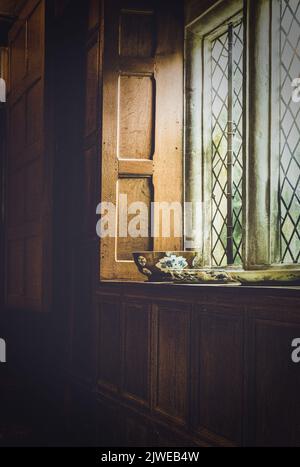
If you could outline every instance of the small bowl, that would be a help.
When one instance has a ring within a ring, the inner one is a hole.
[[[132,253],[136,265],[139,271],[147,277],[151,281],[172,281],[172,275],[170,270],[183,271],[181,270],[187,269],[198,268],[202,266],[202,257],[199,252],[191,251],[166,251],[160,252],[154,251],[144,251],[142,252],[136,252]]]

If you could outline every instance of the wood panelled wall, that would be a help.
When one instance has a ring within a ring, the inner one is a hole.
[[[111,445],[152,446],[246,446],[300,446],[299,418],[300,408],[298,393],[300,382],[299,366],[291,361],[292,340],[300,334],[299,289],[286,290],[257,288],[177,286],[128,284],[103,285],[98,294],[97,390],[100,415],[98,419],[98,442]]]
[[[104,22],[103,9],[103,2],[98,0],[90,0],[81,11],[86,17],[84,23],[82,41],[83,39],[82,62],[80,57],[73,66],[83,66],[83,76],[77,78],[77,92],[84,91],[83,98],[82,121],[78,129],[82,135],[82,145],[76,149],[78,160],[74,178],[71,199],[76,199],[77,203],[74,207],[73,213],[80,221],[76,230],[70,231],[71,245],[70,265],[69,269],[71,280],[71,307],[72,311],[71,322],[70,368],[71,374],[80,374],[80,379],[87,383],[91,382],[94,356],[92,351],[93,321],[95,291],[99,275],[99,239],[96,234],[96,206],[100,202],[101,162],[102,97],[103,27]],[[70,41],[69,50],[72,46],[72,41]],[[77,372],[80,366],[81,371]],[[84,365],[79,365],[80,361]]]
[[[93,15],[88,29],[88,1],[72,2],[68,0],[50,0],[45,3],[46,10],[45,47],[43,44],[43,59],[45,63],[43,113],[45,117],[45,146],[42,154],[43,176],[32,179],[33,188],[38,183],[42,185],[42,212],[43,226],[49,223],[47,217],[53,207],[53,228],[43,229],[43,284],[43,309],[49,309],[49,313],[29,312],[39,309],[28,303],[7,303],[0,315],[0,333],[7,343],[8,364],[1,366],[1,399],[1,421],[6,420],[9,425],[18,424],[34,431],[36,438],[29,441],[38,444],[67,443],[65,408],[68,393],[66,389],[72,369],[86,382],[91,378],[92,356],[91,345],[94,281],[93,262],[99,264],[98,241],[95,237],[96,217],[95,213],[96,199],[100,196],[94,193],[90,179],[97,180],[99,172],[97,168],[99,156],[97,148],[95,159],[85,157],[85,150],[95,147],[98,136],[85,129],[89,100],[100,115],[99,104],[93,97],[85,98],[85,84],[87,77],[87,53],[100,33],[99,22]],[[96,87],[98,92],[98,70],[90,65],[89,78],[97,82]],[[53,289],[46,277],[50,271],[48,258],[53,261]],[[33,123],[41,117],[38,113],[31,112]],[[92,114],[92,125],[100,132],[98,123]],[[32,0],[27,0],[26,12],[31,11]],[[51,163],[53,163],[53,190],[50,197],[52,177]],[[22,249],[14,255],[22,258]],[[54,291],[52,296],[47,296],[48,290]],[[23,22],[17,22],[15,27],[22,26]],[[30,310],[23,314],[24,307]]]
[[[8,101],[8,137],[6,227],[6,306],[20,309],[42,310],[46,290],[50,285],[50,275],[46,273],[49,265],[45,263],[46,249],[50,248],[48,235],[50,210],[49,204],[51,173],[46,162],[44,143],[44,130],[45,58],[45,2],[33,0],[26,3],[9,35],[10,67],[10,89]]]

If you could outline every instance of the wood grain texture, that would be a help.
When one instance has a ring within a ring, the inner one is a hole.
[[[155,39],[155,19],[152,11],[141,12],[132,10],[122,10],[120,17],[120,32],[119,47],[120,55],[124,57],[137,57],[144,58],[153,56]]]
[[[29,16],[27,22],[27,49],[28,71],[29,74],[35,72],[39,73],[43,65],[43,61],[44,51],[43,47],[44,41],[44,7],[43,2],[40,2],[32,12]]]
[[[156,118],[155,139],[156,143],[154,156],[155,168],[154,178],[155,202],[183,202],[183,48],[182,19],[182,5],[178,2],[174,3],[164,2],[160,6],[158,20],[157,44],[155,73],[156,87]],[[154,249],[158,251],[170,250],[182,250],[183,239],[172,234],[169,238],[155,238]],[[168,178],[171,183],[166,183],[166,173]]]
[[[175,303],[169,303],[155,306],[155,352],[154,356],[155,374],[155,385],[154,404],[155,410],[173,421],[173,423],[180,425],[186,425],[188,414],[188,382],[189,368],[190,322],[189,307],[183,308],[178,307]]]
[[[153,188],[149,201],[162,201],[167,202],[182,201],[183,152],[182,144],[183,98],[183,34],[178,34],[182,27],[182,6],[170,2],[166,5],[159,5],[153,1],[138,2],[131,5],[129,11],[126,1],[115,1],[105,5],[105,22],[103,95],[102,196],[102,201],[116,203],[118,179],[131,178],[131,191],[138,196],[131,201],[139,201],[140,175],[147,175]],[[142,276],[137,272],[133,263],[127,261],[134,247],[128,243],[126,256],[115,258],[116,244],[115,238],[106,238],[101,241],[101,256],[100,279],[122,279],[141,280]],[[183,238],[176,238],[173,233],[170,238],[159,238],[155,240],[155,249],[180,249]],[[134,165],[124,165],[122,160],[134,159]],[[153,175],[148,163],[153,157]],[[171,183],[166,183],[166,172]],[[147,25],[140,27],[145,21]],[[122,243],[122,239],[116,242]]]
[[[288,447],[299,446],[300,434],[299,420],[300,406],[298,391],[300,384],[300,375],[298,365],[292,362],[291,356],[292,350],[291,343],[296,336],[300,336],[300,325],[295,323],[288,323],[282,315],[282,322],[257,318],[253,324],[251,336],[252,364],[252,380],[251,405],[252,409],[251,420],[253,424],[253,436],[252,441],[255,446],[277,446]]]
[[[85,151],[84,158],[84,186],[83,201],[84,205],[83,214],[83,225],[84,233],[90,238],[95,237],[96,231],[96,207],[98,202],[97,197],[98,176],[97,171],[98,164],[97,163],[97,149],[93,145],[91,148]]]
[[[26,143],[28,147],[41,140],[42,136],[43,128],[43,104],[44,100],[43,91],[43,84],[41,80],[38,80],[27,92],[26,118],[27,126],[27,139]],[[27,154],[27,159],[31,159],[33,157],[29,154]]]
[[[25,76],[26,68],[26,25],[24,24],[19,30],[19,31],[15,38],[11,41],[10,50],[10,60],[11,64],[10,73],[11,84],[12,88],[19,84]]]
[[[120,386],[120,372],[121,368],[120,355],[120,310],[118,304],[115,302],[102,302],[99,309],[98,348],[98,385],[114,392],[118,391]]]
[[[212,439],[222,436],[239,445],[242,439],[242,415],[243,393],[243,325],[240,316],[230,316],[230,309],[226,309],[226,316],[222,314],[218,315],[215,308],[206,309],[206,312],[200,314],[198,323],[199,329],[195,344],[197,348],[195,353],[199,359],[197,375],[199,375],[198,382],[198,393],[196,397],[198,401],[197,422],[197,429],[206,433],[207,438],[211,432]]]
[[[299,424],[300,408],[297,392],[300,384],[298,367],[291,359],[291,342],[300,332],[299,304],[300,300],[299,288],[289,289],[254,287],[214,287],[159,284],[128,283],[102,283],[98,295],[98,303],[119,303],[127,315],[120,322],[120,335],[128,336],[121,348],[122,365],[120,371],[123,387],[124,381],[128,381],[135,394],[134,401],[129,397],[128,392],[121,391],[114,395],[112,407],[125,414],[125,425],[120,426],[122,443],[134,443],[133,437],[137,435],[137,441],[154,446],[299,446]],[[144,377],[140,378],[138,369],[146,357],[146,317],[152,307],[150,324],[152,336],[148,350],[152,361],[148,388],[151,402],[150,407],[138,403],[136,396]],[[138,356],[131,369],[130,362],[133,354]],[[101,397],[107,398],[106,389],[100,388]]]
[[[153,161],[149,160],[135,161],[137,160],[119,160],[118,163],[118,172],[120,177],[124,176],[126,179],[126,176],[147,176],[151,177],[153,175],[154,171],[154,165]]]
[[[101,1],[99,0],[89,0],[89,11],[88,18],[89,16],[88,26],[89,30],[90,30],[94,29],[98,24],[99,26],[100,21]]]
[[[122,350],[123,359],[122,380],[122,390],[125,398],[127,398],[143,405],[150,406],[150,390],[150,348],[151,326],[151,310],[150,306],[145,308],[144,303],[132,302],[124,303],[123,311],[122,328],[123,337]],[[136,351],[138,345],[139,352]]]
[[[8,223],[6,227],[7,244],[10,245],[12,240],[18,238],[18,253],[20,259],[8,251],[7,264],[7,284],[13,283],[15,273],[17,282],[21,282],[21,275],[17,272],[20,261],[22,261],[23,272],[22,287],[18,285],[19,295],[11,294],[9,284],[6,293],[6,304],[10,307],[40,311],[43,307],[44,279],[44,273],[50,263],[44,254],[44,248],[50,251],[49,236],[50,211],[45,209],[50,205],[48,198],[52,193],[45,187],[50,187],[51,173],[49,160],[46,171],[44,142],[45,124],[44,120],[45,100],[45,72],[44,68],[45,56],[45,1],[31,0],[26,2],[20,12],[20,19],[12,28],[9,34],[10,66],[11,85],[8,100],[8,125],[9,129],[8,148],[8,156],[7,201],[6,206]],[[50,276],[45,291],[50,286]],[[12,264],[12,260],[16,261],[16,269]],[[47,149],[49,157],[51,151]]]
[[[21,97],[10,109],[9,126],[9,168],[13,169],[19,166],[23,163],[25,157],[26,131],[26,101],[25,97]]]
[[[153,148],[154,100],[153,80],[149,77],[131,76],[120,76],[119,89],[120,94],[119,99],[120,104],[119,113],[119,119],[120,123],[119,130],[119,157],[128,159],[130,158],[151,159]]]
[[[97,40],[87,52],[87,67],[86,90],[86,108],[85,131],[85,135],[88,136],[96,131],[98,126],[99,98],[99,88],[98,90],[99,82],[99,45]]]
[[[127,210],[132,203],[140,202],[147,208],[147,212],[143,209],[142,214],[138,208],[135,213],[128,215],[128,222],[126,219],[124,225],[128,232],[127,236],[122,237],[123,234],[120,227],[124,213],[126,216],[126,209],[123,204],[119,203],[118,216],[119,216],[118,231],[119,235],[117,241],[116,248],[116,258],[120,261],[133,261],[132,252],[137,251],[147,251],[151,248],[152,242],[150,234],[150,206],[152,195],[151,184],[151,180],[147,178],[121,178],[118,182],[118,196],[123,195],[127,196]],[[142,224],[139,219],[136,223],[137,238],[130,235],[130,224],[139,216],[144,217],[145,213],[147,224]],[[143,236],[145,232],[147,236]]]

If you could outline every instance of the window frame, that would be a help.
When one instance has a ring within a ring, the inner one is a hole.
[[[275,222],[277,227],[271,234],[271,242],[274,261],[286,267],[297,267],[300,263],[281,263],[281,223],[280,202],[279,198],[281,188],[279,183],[280,179],[281,148],[280,139],[281,126],[280,122],[281,116],[280,105],[281,97],[280,93],[281,85],[280,75],[281,71],[281,0],[273,0],[271,3],[271,36],[272,40],[271,45],[271,61],[272,71],[271,94],[271,110],[270,114],[271,136],[270,144],[272,157],[270,158],[271,170],[271,212],[273,216],[272,220],[275,226]]]
[[[208,41],[219,35],[227,28],[230,23],[239,21],[243,15],[243,0],[233,0],[231,1],[218,2],[185,28],[185,99],[186,103],[185,120],[185,201],[195,204],[200,200],[202,205],[201,215],[194,207],[194,236],[192,240],[196,249],[200,249],[205,265],[211,267],[211,222],[212,218],[211,177],[212,152],[211,143],[211,126],[204,117],[204,109],[211,108],[210,76],[211,66],[211,60]],[[201,132],[197,131],[201,127]]]
[[[278,89],[279,83],[278,64],[280,60],[279,51],[278,20],[280,13],[280,1],[264,0],[220,0],[203,12],[200,5],[197,9],[187,6],[187,14],[188,22],[185,29],[185,201],[196,203],[200,199],[203,207],[201,216],[198,211],[194,210],[194,244],[202,253],[205,266],[211,266],[211,243],[210,238],[211,220],[211,186],[210,177],[206,176],[211,159],[209,152],[204,149],[211,146],[211,134],[207,135],[203,110],[209,106],[210,94],[205,88],[206,66],[209,70],[208,54],[204,52],[204,41],[207,34],[243,12],[244,18],[244,70],[245,74],[244,91],[244,166],[245,176],[243,194],[243,269],[299,268],[299,264],[281,264],[280,251],[280,224],[278,198],[279,162],[279,96]]]

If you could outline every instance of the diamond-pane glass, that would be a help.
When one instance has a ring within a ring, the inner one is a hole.
[[[243,214],[242,207],[243,171],[243,90],[243,23],[241,23],[233,29],[234,36],[233,51],[233,125],[234,129],[233,142],[233,168],[232,172],[233,186],[233,190],[232,194],[233,198],[233,260],[234,264],[242,264],[242,218]]]
[[[224,266],[228,264],[242,264],[242,218],[243,214],[242,203],[243,168],[243,145],[242,141],[243,135],[243,23],[241,22],[235,26],[230,26],[226,32],[212,42],[211,56],[212,60],[211,82],[212,96],[212,239],[212,263],[216,266]]]
[[[281,229],[281,259],[283,263],[298,263],[300,259],[300,187],[299,183],[300,179],[300,107],[299,102],[293,102],[293,80],[300,77],[300,0],[281,0],[281,31],[280,35],[281,47],[281,77],[280,100],[280,207]]]

